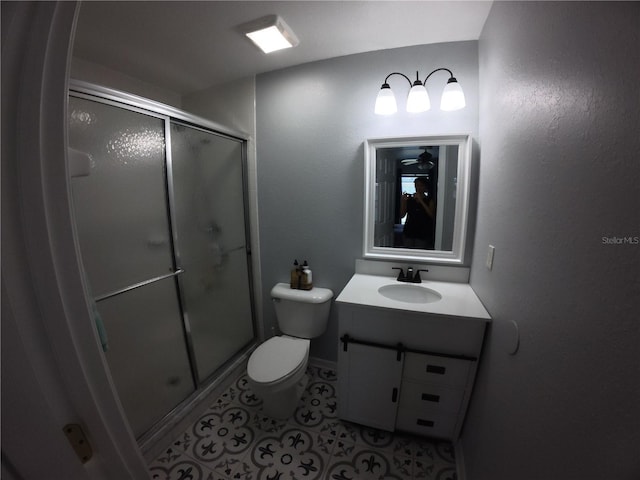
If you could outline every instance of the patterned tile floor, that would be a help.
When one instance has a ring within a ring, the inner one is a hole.
[[[339,420],[336,414],[336,373],[332,370],[310,366],[307,372],[310,380],[293,417],[286,421],[274,420],[261,414],[261,401],[251,392],[245,374],[235,381],[198,420],[175,440],[149,467],[153,479],[164,480],[303,480],[402,480],[409,479],[456,480],[453,448],[450,443],[396,433],[392,434]]]

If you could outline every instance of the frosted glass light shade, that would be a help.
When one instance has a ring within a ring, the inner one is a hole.
[[[465,97],[462,89],[458,82],[454,78],[450,78],[443,92],[441,100],[441,110],[446,111],[452,111],[464,108],[466,104]]]
[[[388,115],[393,114],[397,112],[397,105],[395,97],[393,93],[388,84],[384,84],[379,92],[376,100],[374,112],[379,115]]]
[[[430,100],[426,88],[422,84],[418,85],[414,85],[410,90],[407,99],[407,103],[406,108],[407,112],[414,113],[418,113],[426,111],[430,109]]]
[[[294,33],[280,17],[271,15],[249,23],[243,28],[246,32],[246,36],[265,53],[270,53],[279,50],[293,47],[299,44],[299,41]]]

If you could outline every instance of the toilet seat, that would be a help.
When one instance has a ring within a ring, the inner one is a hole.
[[[282,336],[274,336],[259,346],[250,356],[247,367],[247,373],[251,380],[257,383],[264,384],[268,384],[282,381],[298,372],[300,369],[305,367],[308,356],[310,340],[298,338]]]

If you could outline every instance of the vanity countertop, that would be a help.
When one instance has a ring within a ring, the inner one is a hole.
[[[387,276],[363,274],[355,273],[336,299],[337,303],[351,304],[372,307],[451,316],[474,318],[487,322],[491,321],[491,317],[469,284],[424,280],[419,284],[414,284],[399,282],[393,277]],[[380,287],[393,284],[404,285],[412,285],[424,287],[438,292],[442,297],[439,301],[428,303],[411,303],[389,299],[377,292]]]

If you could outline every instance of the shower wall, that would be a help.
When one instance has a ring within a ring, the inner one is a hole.
[[[226,363],[255,339],[245,201],[245,141],[145,108],[82,92],[72,92],[69,101],[69,140],[74,211],[85,274],[93,296],[96,324],[116,388],[135,435],[141,437],[180,404],[208,383]]]

